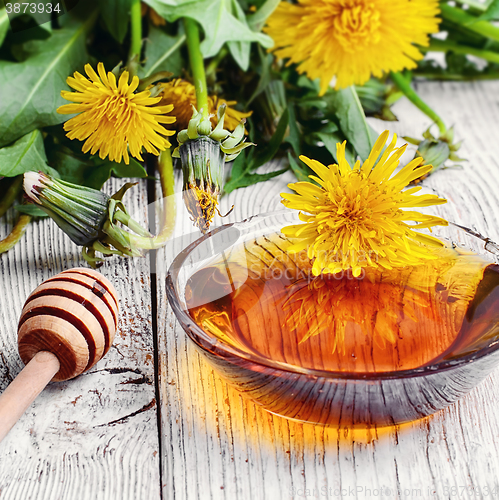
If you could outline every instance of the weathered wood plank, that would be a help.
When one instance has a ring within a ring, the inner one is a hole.
[[[119,499],[160,498],[159,448],[157,426],[149,261],[147,257],[133,260],[116,258],[106,263],[100,271],[114,284],[120,298],[121,315],[119,329],[114,344],[106,356],[90,371],[71,381],[49,385],[0,445],[0,498],[7,500],[46,499]],[[17,352],[17,322],[25,299],[41,281],[65,269],[85,264],[76,246],[48,219],[30,225],[25,237],[13,250],[0,256],[0,392],[4,389],[12,378],[23,368]],[[127,194],[127,200],[135,216],[143,222],[147,216],[147,191],[144,183]],[[116,191],[123,182],[116,180],[106,186],[110,193]],[[4,235],[8,228],[4,225],[0,229]]]
[[[164,280],[168,265],[186,242],[174,241],[158,254],[157,265],[160,402],[162,428],[163,492],[165,498],[189,499],[367,498],[382,494],[389,498],[483,498],[499,483],[499,373],[495,373],[457,404],[431,418],[390,429],[357,430],[324,428],[292,422],[269,414],[243,398],[212,371],[190,344],[166,303]],[[417,85],[422,97],[435,107],[449,125],[455,124],[457,138],[466,140],[460,153],[469,160],[463,167],[441,171],[425,181],[425,185],[448,199],[450,203],[435,208],[434,213],[475,229],[498,241],[499,145],[497,133],[499,82],[461,83],[424,82]],[[289,173],[272,181],[232,193],[223,200],[221,212],[237,205],[227,220],[236,221],[254,214],[279,209],[279,194],[293,178]],[[389,124],[372,119],[373,125],[379,133],[387,127],[401,135],[418,136],[431,122],[406,101],[400,101],[394,108],[401,121]],[[193,232],[188,220],[182,212],[178,221],[177,234]]]

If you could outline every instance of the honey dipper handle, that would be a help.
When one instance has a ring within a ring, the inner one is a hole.
[[[6,435],[31,404],[59,370],[60,366],[58,358],[53,354],[46,351],[42,351],[37,353],[7,388],[0,397],[0,443]]]

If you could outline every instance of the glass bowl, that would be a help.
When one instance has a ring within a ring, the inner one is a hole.
[[[287,250],[291,242],[279,232],[283,226],[298,222],[297,212],[284,211],[251,217],[244,221],[219,227],[191,244],[174,259],[167,277],[167,294],[176,317],[196,347],[219,374],[243,394],[271,413],[299,421],[325,425],[356,427],[394,425],[428,416],[455,402],[480,382],[497,365],[499,354],[499,267],[483,256],[448,245],[437,259],[430,264],[393,272],[368,274],[355,278],[348,274],[312,278],[305,253],[291,254]],[[453,241],[463,240],[463,233],[454,228]]]

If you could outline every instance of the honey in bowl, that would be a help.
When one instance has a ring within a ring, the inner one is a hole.
[[[383,426],[407,422],[430,415],[458,400],[480,382],[499,363],[499,267],[478,255],[449,247],[442,249],[437,258],[420,266],[388,271],[367,271],[357,279],[349,273],[312,277],[309,260],[304,253],[288,254],[290,243],[279,229],[297,219],[295,215],[283,212],[258,216],[242,222],[221,227],[188,246],[172,263],[167,280],[168,298],[180,323],[195,345],[215,370],[238,390],[268,411],[298,421],[343,427]]]
[[[494,286],[494,277],[499,285],[498,270],[476,254],[443,248],[436,259],[415,267],[380,271],[368,269],[356,279],[348,272],[335,275],[312,276],[306,253],[291,255],[285,251],[290,242],[277,233],[245,244],[243,248],[233,249],[225,258],[204,267],[189,279],[186,290],[186,303],[192,318],[207,333],[244,352],[303,369],[351,373],[377,373],[416,369],[456,357],[477,342],[495,335],[499,321],[499,309],[469,321],[466,313],[476,307],[477,301],[499,300],[499,290]],[[486,271],[491,286],[490,297],[475,296]]]

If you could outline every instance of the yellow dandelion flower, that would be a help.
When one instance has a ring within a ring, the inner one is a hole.
[[[160,105],[173,105],[175,109],[176,121],[173,127],[178,131],[186,129],[189,121],[192,117],[193,112],[193,108],[196,104],[195,86],[186,81],[181,79],[175,79],[165,83],[158,84],[161,90],[158,95],[161,97]]]
[[[265,30],[275,41],[274,51],[279,58],[288,59],[288,64],[296,63],[299,72],[307,74],[312,80],[319,78],[321,82],[321,94],[325,93],[332,80],[336,76],[336,88],[343,88],[353,84],[363,84],[372,76],[379,77],[390,71],[398,72],[405,68],[414,68],[423,55],[414,44],[428,46],[430,33],[438,32],[439,0],[298,0],[297,5],[282,1],[269,20]]]
[[[163,125],[175,122],[175,117],[165,115],[174,109],[172,105],[163,106],[157,105],[162,98],[150,98],[150,91],[135,92],[139,84],[139,78],[135,75],[129,84],[129,73],[125,70],[117,81],[113,73],[105,71],[103,63],[99,63],[97,69],[98,75],[88,63],[85,67],[86,77],[78,72],[67,78],[67,84],[77,92],[61,91],[62,97],[74,103],[58,107],[58,112],[62,114],[78,114],[64,123],[64,129],[70,139],[86,140],[82,148],[84,153],[98,154],[101,159],[108,157],[112,161],[129,163],[129,153],[134,157],[142,160],[141,152],[143,147],[149,153],[158,154],[172,145],[164,136],[173,135],[173,131],[166,129]]]
[[[419,264],[424,260],[437,258],[428,248],[443,245],[439,239],[414,230],[449,224],[442,218],[407,209],[411,207],[424,207],[445,203],[445,199],[430,194],[415,196],[422,188],[418,186],[402,191],[411,181],[431,170],[431,165],[420,166],[423,159],[417,157],[393,176],[407,145],[395,149],[396,135],[378,160],[390,133],[386,130],[377,140],[367,160],[361,165],[359,160],[352,169],[345,158],[345,142],[337,145],[338,164],[327,166],[303,156],[299,157],[318,175],[309,177],[319,183],[301,182],[287,185],[297,194],[282,193],[283,205],[301,211],[299,217],[305,223],[285,227],[282,231],[285,235],[297,239],[289,251],[297,252],[307,249],[308,259],[313,259],[312,273],[316,276],[322,273],[337,273],[350,269],[355,277],[359,276],[365,267],[388,269]]]
[[[235,109],[231,106],[237,105],[237,101],[227,101],[215,95],[213,96],[208,96],[208,102],[209,112],[211,116],[211,121],[214,128],[218,122],[217,113],[218,107],[224,104],[226,105],[226,109],[224,121],[224,125],[227,130],[234,131],[241,121],[247,117],[251,116],[252,112],[242,112]],[[244,133],[247,133],[246,129]]]
[[[188,81],[181,79],[175,79],[169,82],[160,84],[162,93],[158,94],[162,97],[161,105],[170,104],[174,104],[177,121],[175,127],[178,131],[186,129],[193,113],[193,106],[196,107],[196,100],[195,87]],[[235,101],[226,101],[216,96],[208,96],[208,112],[211,116],[212,127],[214,127],[218,124],[217,114],[217,110],[220,105],[226,104],[226,109],[224,123],[226,129],[233,131],[237,126],[241,120],[251,115],[251,112],[245,113],[237,110],[231,107],[238,103]]]

